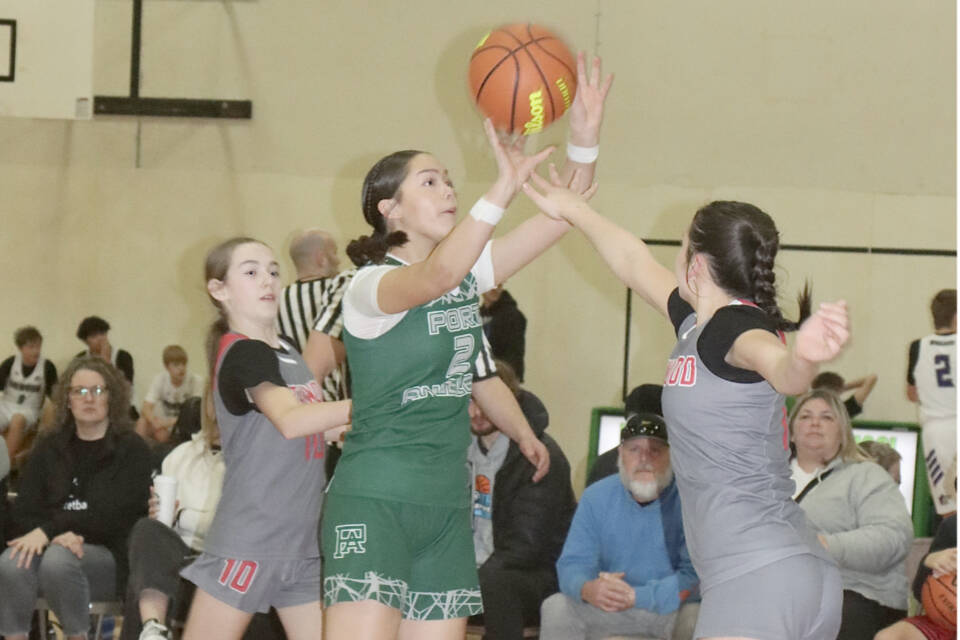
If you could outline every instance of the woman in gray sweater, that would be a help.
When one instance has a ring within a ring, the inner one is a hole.
[[[842,403],[834,393],[820,388],[798,399],[790,418],[789,426],[795,453],[791,463],[796,489],[794,497],[806,513],[821,542],[841,568],[844,591],[843,616],[838,640],[871,640],[876,632],[906,615],[908,586],[905,570],[905,560],[912,538],[912,526],[905,502],[891,476],[860,449],[854,440],[849,417]]]

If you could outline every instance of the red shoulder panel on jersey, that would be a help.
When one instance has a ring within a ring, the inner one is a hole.
[[[228,332],[221,337],[218,347],[216,362],[216,365],[214,369],[214,377],[213,386],[216,387],[216,378],[224,353],[231,345],[240,340],[249,339],[247,336],[236,332]]]

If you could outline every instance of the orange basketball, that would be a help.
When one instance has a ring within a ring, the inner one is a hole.
[[[496,128],[511,133],[518,131],[525,135],[536,133],[561,116],[570,107],[576,92],[576,60],[567,47],[554,33],[541,26],[525,23],[505,25],[492,31],[482,38],[472,54],[469,66],[469,82],[472,97],[481,111],[492,120]]]
[[[921,590],[922,602],[926,615],[937,625],[949,631],[957,631],[957,598],[956,594],[957,578],[956,572],[935,577],[931,575],[928,577]]]

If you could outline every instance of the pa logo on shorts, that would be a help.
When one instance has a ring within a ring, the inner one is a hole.
[[[365,546],[367,539],[365,524],[336,525],[336,548],[334,554],[334,558],[338,559],[342,558],[351,553],[361,554],[365,553]]]

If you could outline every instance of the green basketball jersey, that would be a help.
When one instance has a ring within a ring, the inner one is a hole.
[[[466,450],[470,440],[468,408],[472,388],[474,360],[483,343],[476,276],[471,271],[458,288],[426,304],[408,310],[400,322],[378,338],[360,339],[344,327],[343,335],[351,376],[353,406],[352,429],[348,434],[330,491],[336,493],[432,505],[465,506],[469,504],[469,480],[466,465]],[[401,264],[388,257],[386,264]]]

